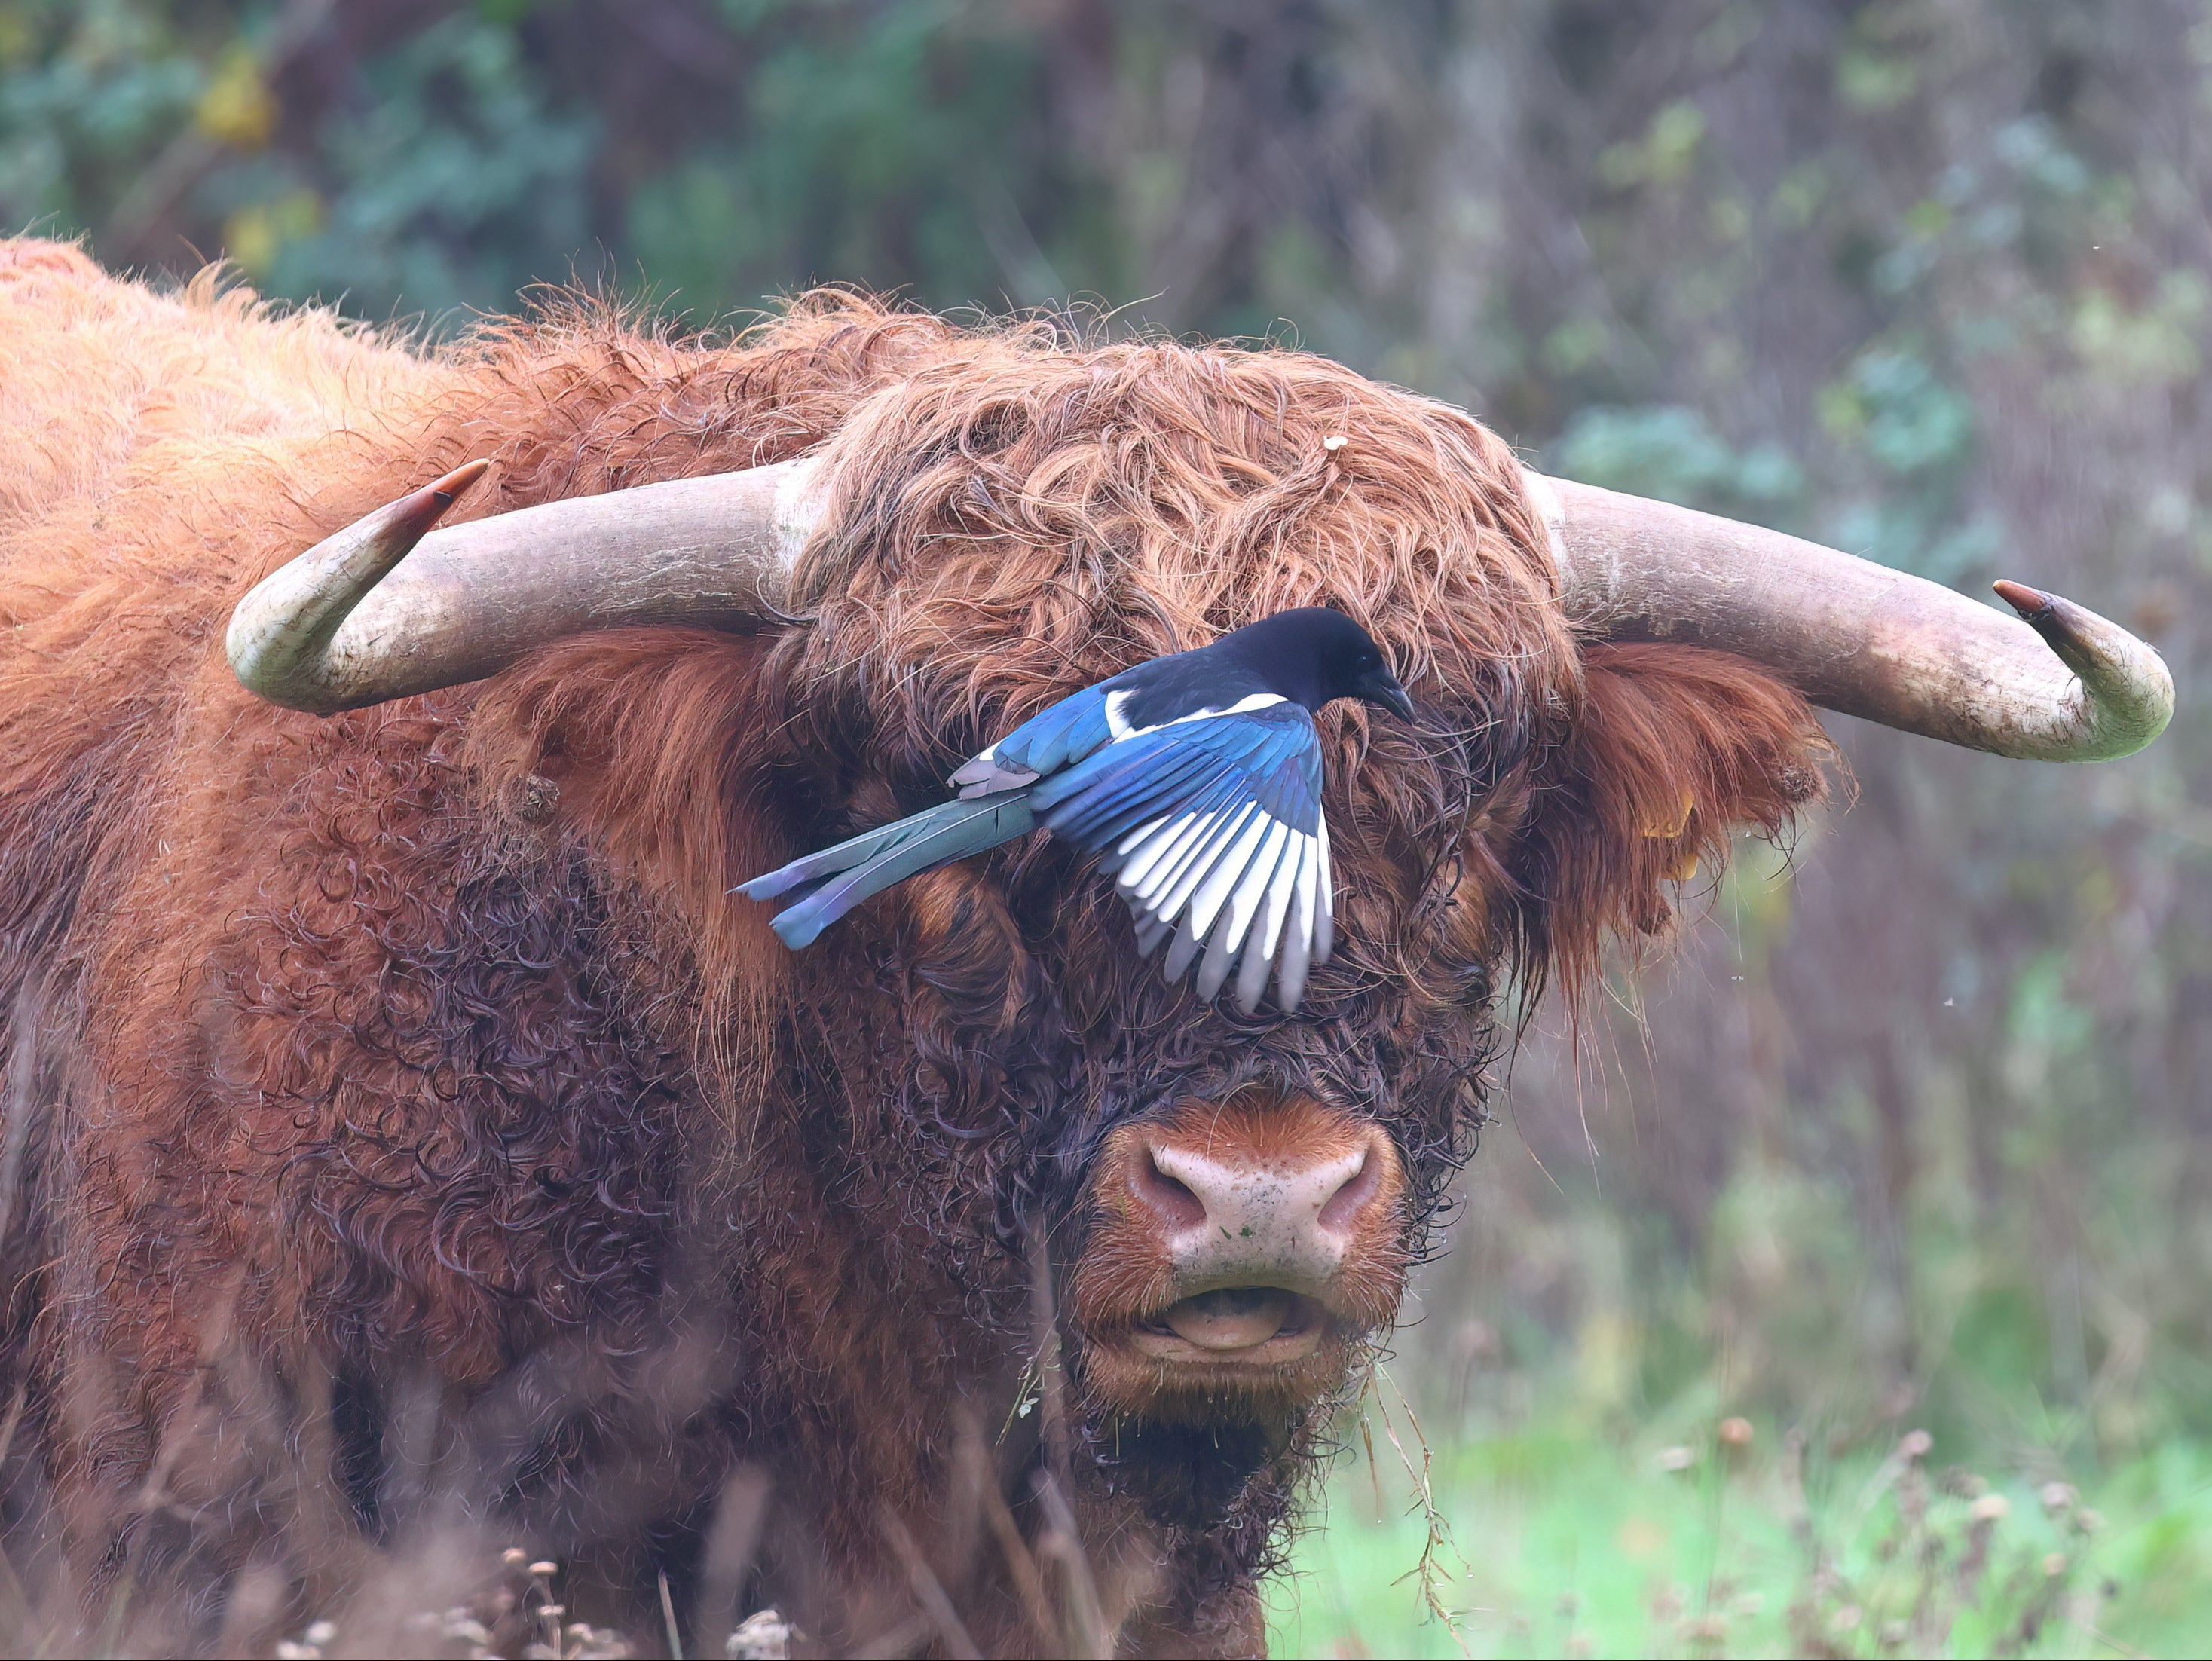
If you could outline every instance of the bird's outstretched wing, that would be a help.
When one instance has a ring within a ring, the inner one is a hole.
[[[1113,682],[1088,687],[1046,709],[963,765],[949,779],[963,797],[975,797],[1024,786],[1091,755],[1117,736],[1108,701]]]
[[[1198,960],[1197,990],[1211,999],[1237,964],[1237,1002],[1246,1014],[1256,1009],[1272,968],[1276,970],[1278,1005],[1287,1013],[1298,1007],[1310,967],[1327,960],[1332,940],[1331,883],[1319,742],[1310,717],[1298,703],[1279,702],[1260,708],[1189,718],[1118,739],[1035,785],[1029,798],[1037,815],[1053,831],[1102,856],[1136,917],[1139,946],[1147,955],[1173,935],[1164,968],[1171,983]],[[1012,759],[1002,741],[1000,760]]]

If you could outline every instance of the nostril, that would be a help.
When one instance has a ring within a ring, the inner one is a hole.
[[[1130,1185],[1139,1196],[1172,1227],[1180,1231],[1203,1223],[1208,1215],[1206,1205],[1191,1188],[1161,1167],[1152,1147],[1146,1145],[1139,1159],[1132,1162]]]
[[[1333,1195],[1323,1202],[1316,1218],[1317,1225],[1326,1232],[1341,1234],[1352,1231],[1361,1212],[1381,1189],[1380,1163],[1371,1148],[1362,1153],[1358,1164]]]

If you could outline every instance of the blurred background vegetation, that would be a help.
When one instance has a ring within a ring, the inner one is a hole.
[[[544,279],[621,287],[702,326],[818,279],[897,290],[934,307],[1100,303],[1128,325],[1290,341],[1477,411],[1552,471],[1781,525],[1980,594],[2001,574],[2073,593],[2148,636],[2175,667],[2182,713],[2149,753],[2089,770],[1986,759],[1835,720],[1856,791],[1784,858],[1750,848],[1669,959],[1619,985],[1576,1034],[1540,1013],[1469,1177],[1452,1252],[1429,1271],[1391,1370],[1395,1422],[1419,1471],[1413,1409],[1436,1454],[1437,1598],[1477,1650],[2202,1648],[2212,1556],[2212,739],[2198,697],[2212,572],[2212,16],[2197,3],[1934,0],[0,0],[0,224],[82,237],[110,265],[180,273],[221,255],[266,294],[449,330]],[[1388,1523],[1411,1494],[1380,1416],[1356,1426],[1304,1578],[1278,1591],[1287,1647],[1453,1652],[1448,1628],[1419,1624],[1423,1518]],[[2000,1603],[1954,1622],[1895,1573],[1941,1560],[1950,1588]]]

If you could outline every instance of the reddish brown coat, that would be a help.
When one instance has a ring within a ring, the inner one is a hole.
[[[1705,654],[1583,643],[1565,624],[1507,447],[1467,416],[1294,352],[1063,341],[1036,327],[980,331],[828,294],[735,344],[676,344],[588,308],[428,352],[199,283],[173,297],[109,280],[72,249],[0,245],[0,976],[5,978],[11,1361],[49,1492],[80,1565],[200,1577],[274,1551],[334,1574],[311,1544],[394,1521],[394,1415],[419,1386],[460,1424],[527,1423],[521,1456],[469,1469],[538,1536],[636,1577],[653,1530],[693,1526],[734,1459],[777,1475],[820,1586],[880,1561],[879,1501],[918,1517],[945,1482],[963,1399],[1002,1411],[1023,1363],[1027,1227],[1080,1256],[1085,1165],[1115,1123],[1249,1089],[1330,1099],[1382,1124],[1407,1162],[1407,1250],[1471,1141],[1504,979],[1588,981],[1606,938],[1661,923],[1668,876],[1744,824],[1774,832],[1816,788],[1821,738],[1801,700],[1745,664]],[[913,881],[794,957],[726,887],[813,844],[935,799],[957,757],[1054,698],[1133,662],[1287,605],[1338,605],[1383,641],[1425,715],[1407,733],[1340,706],[1324,716],[1341,944],[1297,1024],[1206,1011],[1136,962],[1109,886],[1044,839]],[[495,463],[475,514],[782,459],[830,443],[831,512],[792,602],[807,625],[749,638],[683,629],[612,633],[550,646],[495,681],[322,721],[255,703],[221,660],[222,620],[248,584],[339,524],[475,455]],[[1133,1634],[1231,1649],[1254,1636],[1251,1586],[1297,1472],[1295,1435],[1243,1489],[1193,1509],[1155,1491],[1096,1506],[1143,1510],[1166,1566],[1127,1579]],[[964,1585],[981,1630],[1025,1640],[1003,1573]]]

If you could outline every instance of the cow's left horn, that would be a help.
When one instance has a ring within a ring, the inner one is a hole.
[[[482,477],[489,464],[477,460],[341,529],[265,579],[237,605],[226,636],[228,657],[241,684],[262,697],[295,709],[325,715],[484,678],[546,641],[624,624],[742,622],[777,616],[792,568],[819,511],[811,457],[749,470],[564,500],[432,532],[439,517]]]
[[[2069,601],[2008,581],[1996,587],[2018,616],[1999,611],[1927,580],[1778,532],[1674,506],[1528,472],[1528,496],[1548,526],[1565,605],[1578,626],[1613,638],[1682,642],[1732,652],[1775,670],[1816,704],[1941,740],[2021,758],[2081,762],[2123,757],[2145,746],[2166,727],[2173,709],[2173,682],[2156,651],[2124,629]]]

